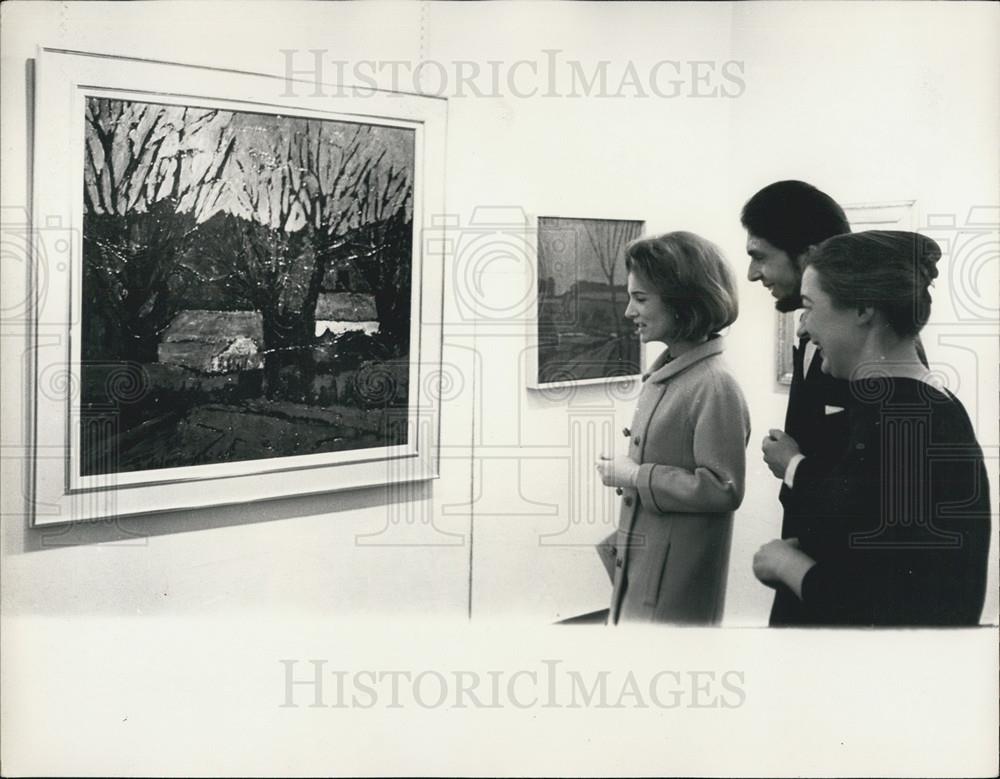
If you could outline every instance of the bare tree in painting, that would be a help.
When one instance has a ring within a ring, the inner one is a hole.
[[[86,103],[84,255],[84,406],[101,420],[111,414],[119,433],[106,440],[87,439],[81,450],[82,472],[97,473],[334,450],[398,440],[369,417],[343,419],[343,406],[355,408],[371,399],[352,396],[353,370],[366,361],[386,358],[384,342],[357,332],[330,351],[315,338],[317,304],[329,270],[347,265],[358,288],[368,287],[376,299],[377,317],[391,336],[408,345],[412,222],[412,131],[352,123],[91,98]],[[143,362],[152,382],[148,394],[108,411],[98,363]],[[216,343],[228,353],[253,355],[240,367],[219,367]],[[183,322],[168,342],[161,338],[170,323]]]
[[[358,185],[381,160],[373,154],[371,127],[365,126],[306,120],[294,132],[290,149],[289,164],[295,200],[304,217],[306,234],[311,250],[311,265],[304,277],[300,291],[302,319],[299,326],[302,337],[306,339],[312,336],[315,323],[314,314],[324,278],[335,254],[345,245],[347,232],[354,222],[353,218],[359,207]]]
[[[243,301],[261,314],[267,394],[272,395],[277,387],[278,374],[285,358],[304,343],[303,322],[308,316],[302,305],[303,276],[309,272],[314,260],[304,233],[293,228],[301,227],[302,215],[290,166],[292,151],[290,137],[279,133],[269,133],[265,141],[257,140],[250,148],[242,149],[233,159],[234,174],[231,179],[237,213],[218,214],[213,220],[217,237],[212,246],[214,259],[225,275],[225,286],[233,299]],[[240,214],[247,214],[250,218],[244,220]]]
[[[392,165],[381,165],[386,152],[382,152],[373,165],[366,170],[356,189],[356,210],[354,220],[358,226],[352,233],[345,259],[356,267],[373,293],[381,333],[396,356],[408,349],[408,333],[410,314],[410,277],[412,268],[409,227],[412,217],[412,184],[406,170]]]
[[[539,217],[538,369],[541,382],[594,379],[635,374],[639,364],[638,341],[624,320],[625,301],[621,300],[624,272],[621,268],[625,245],[640,234],[643,223],[635,221]],[[558,295],[559,284],[565,291]]]
[[[601,270],[607,281],[610,291],[610,298],[615,329],[614,336],[621,352],[622,346],[624,316],[619,312],[615,277],[624,246],[631,240],[638,236],[640,228],[637,222],[618,220],[581,220],[589,243],[596,257]]]
[[[154,359],[159,335],[177,312],[175,289],[191,281],[180,257],[202,217],[219,206],[224,187],[222,176],[234,148],[234,137],[226,129],[231,113],[89,97],[86,104],[84,262],[88,295],[84,302],[89,333],[85,339],[85,357],[105,352],[126,360],[149,361]]]
[[[236,209],[250,219],[231,214],[222,218],[231,224],[222,231],[217,261],[228,268],[229,286],[262,315],[267,393],[274,394],[282,365],[295,364],[295,381],[301,386],[309,384],[316,307],[327,271],[336,263],[354,259],[378,298],[386,296],[385,283],[396,282],[388,294],[397,293],[407,270],[386,262],[385,247],[399,237],[390,216],[405,209],[410,189],[407,175],[386,164],[386,150],[370,126],[314,120],[286,119],[276,123],[266,122],[257,127],[255,135],[232,159]],[[388,224],[375,224],[382,217]]]
[[[166,199],[175,202],[178,211],[194,211],[196,218],[217,204],[224,185],[220,176],[233,150],[235,138],[220,126],[228,124],[232,114],[218,110],[174,107],[108,99],[90,98],[87,102],[86,122],[87,126],[84,199],[88,212],[123,216],[131,212],[144,211],[157,202]],[[217,144],[210,154],[200,154],[205,134],[211,134]]]

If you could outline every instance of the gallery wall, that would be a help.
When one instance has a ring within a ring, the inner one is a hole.
[[[28,529],[24,515],[23,426],[26,390],[23,322],[3,322],[3,608],[7,614],[197,615],[239,611],[262,616],[291,612],[323,617],[402,614],[544,623],[606,606],[610,586],[591,546],[612,530],[617,508],[613,495],[595,483],[592,462],[630,421],[636,384],[540,391],[526,388],[533,286],[530,220],[538,215],[642,219],[650,232],[688,228],[719,243],[742,279],[745,269],[739,207],[752,192],[774,179],[795,177],[811,181],[843,202],[915,199],[920,219],[947,213],[964,225],[972,205],[996,206],[998,67],[988,7],[917,4],[900,16],[891,4],[787,8],[772,16],[768,4],[656,5],[536,4],[514,16],[502,4],[403,4],[264,6],[207,5],[187,17],[168,5],[118,6],[33,4],[8,13],[3,33],[3,229],[30,202],[30,95],[27,66],[38,45],[282,74],[289,49],[300,66],[318,49],[328,61],[445,62],[449,76],[447,198],[450,250],[446,258],[441,478],[395,491],[376,489],[142,518],[57,532]],[[741,280],[741,317],[730,333],[729,359],[743,382],[753,419],[747,497],[736,518],[726,622],[733,625],[764,624],[770,595],[749,573],[752,551],[777,533],[776,484],[756,453],[767,429],[781,426],[786,393],[774,380],[773,309],[763,289]],[[995,268],[971,287],[942,275],[925,341],[930,359],[953,377],[996,470],[996,319],[961,301],[996,288]],[[527,62],[496,96],[455,89],[455,62],[499,63],[505,76],[515,62]],[[643,78],[664,59],[683,63],[678,94],[667,97],[620,88],[626,62]],[[3,312],[15,310],[26,294],[24,262],[3,257]],[[589,74],[609,60],[607,90],[573,90],[570,60]],[[936,38],[943,15],[965,32],[958,51]],[[721,79],[721,66],[735,60],[742,85]],[[551,85],[537,77],[552,57],[561,63]],[[994,565],[987,614],[996,613]]]
[[[730,209],[735,213],[748,195],[773,180],[796,177],[811,181],[845,205],[913,200],[913,227],[937,239],[945,252],[934,287],[932,316],[922,336],[931,366],[968,408],[987,459],[992,488],[993,542],[984,622],[997,620],[998,405],[997,400],[999,270],[995,233],[1000,222],[996,130],[1000,116],[1000,64],[994,36],[996,10],[987,4],[827,3],[787,4],[736,4],[733,19],[733,57],[747,62],[747,98],[735,102],[729,134]],[[758,442],[770,427],[781,427],[785,396],[775,390],[768,361],[762,358],[756,329],[736,325],[734,337],[739,343],[731,352],[740,375],[746,377]],[[737,528],[733,559],[744,558],[773,535],[771,492],[760,488],[749,491]],[[733,568],[728,616],[734,621],[753,619],[760,589],[745,566]],[[741,321],[762,321],[770,301],[758,285],[743,284]],[[744,236],[737,231],[725,244],[735,258]],[[766,482],[769,474],[759,465],[759,478]]]
[[[429,45],[435,59],[445,62],[493,60],[537,62],[555,80],[539,79],[544,87],[535,98],[452,99],[449,106],[450,144],[449,199],[466,225],[490,206],[512,206],[510,233],[530,233],[532,217],[543,216],[644,220],[648,232],[682,228],[716,236],[727,179],[724,160],[732,98],[700,99],[682,95],[669,99],[627,90],[616,97],[627,59],[643,80],[660,59],[728,61],[729,7],[672,7],[668,21],[663,8],[635,5],[626,16],[610,6],[542,6],[531,15],[534,24],[513,23],[503,5],[458,8],[431,5]],[[529,390],[529,367],[536,356],[528,334],[534,315],[534,256],[514,249],[489,261],[487,252],[471,249],[457,256],[458,265],[475,263],[487,295],[475,324],[476,349],[482,360],[475,419],[476,445],[472,599],[474,615],[544,623],[605,608],[611,589],[593,545],[615,529],[619,499],[598,481],[594,465],[599,453],[623,452],[621,430],[630,423],[638,383]],[[552,51],[557,63],[579,62],[583,73],[592,74],[607,60],[608,89],[585,91],[566,64],[549,70],[542,50]],[[516,85],[525,92],[536,85],[523,75]]]
[[[23,372],[26,330],[22,322],[3,322],[3,605],[5,614],[142,616],[242,613],[262,617],[300,613],[324,617],[420,613],[464,620],[468,613],[469,457],[471,388],[442,400],[441,442],[467,454],[442,460],[440,478],[431,482],[126,519],[117,522],[29,529],[24,509],[24,431],[26,378]],[[191,7],[191,13],[154,4],[137,7],[45,3],[19,7],[5,17],[3,48],[3,195],[5,242],[9,223],[30,203],[30,139],[26,66],[39,45],[282,75],[286,60],[280,49],[324,49],[328,59],[416,59],[419,55],[420,6],[302,5],[292,13],[283,5],[247,7],[238,12],[233,4]],[[5,250],[3,276],[4,312],[14,311],[25,298],[24,258]],[[464,372],[465,354],[446,344],[443,359]]]

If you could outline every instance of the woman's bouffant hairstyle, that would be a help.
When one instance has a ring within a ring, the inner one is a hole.
[[[916,336],[929,319],[931,308],[930,286],[938,274],[936,264],[941,257],[941,249],[934,240],[914,232],[877,230],[837,236],[824,241],[806,255],[804,263],[818,273],[820,286],[838,307],[870,306],[881,313],[895,333],[902,337]]]
[[[733,275],[721,252],[714,244],[695,234],[683,230],[658,236],[637,239],[626,247],[625,256],[626,268],[650,283],[675,314],[677,322],[672,337],[678,340],[696,340],[715,334],[733,323],[738,315],[738,295]]]

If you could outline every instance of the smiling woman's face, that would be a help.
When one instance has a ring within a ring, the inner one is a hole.
[[[851,307],[837,307],[831,297],[820,287],[820,275],[811,267],[807,267],[803,275],[801,289],[804,310],[799,329],[799,335],[806,334],[819,350],[822,357],[822,370],[836,378],[849,379],[857,365],[863,344],[863,337],[857,310]]]
[[[629,302],[625,312],[625,317],[632,320],[643,343],[654,341],[668,343],[674,320],[673,314],[654,287],[640,274],[629,272],[627,286],[629,297]]]

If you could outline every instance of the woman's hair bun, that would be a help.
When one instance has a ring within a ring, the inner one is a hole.
[[[930,285],[938,276],[937,264],[942,255],[940,247],[933,239],[917,233],[904,231],[874,230],[835,236],[821,243],[805,257],[805,262],[820,274],[822,286],[839,306],[870,305],[882,311],[891,327],[901,336],[915,336],[929,319],[931,307]]]
[[[930,285],[938,276],[937,264],[942,255],[940,247],[933,239],[918,233],[903,233],[903,235],[912,236],[914,242],[913,253],[916,269],[920,278],[925,285]]]

